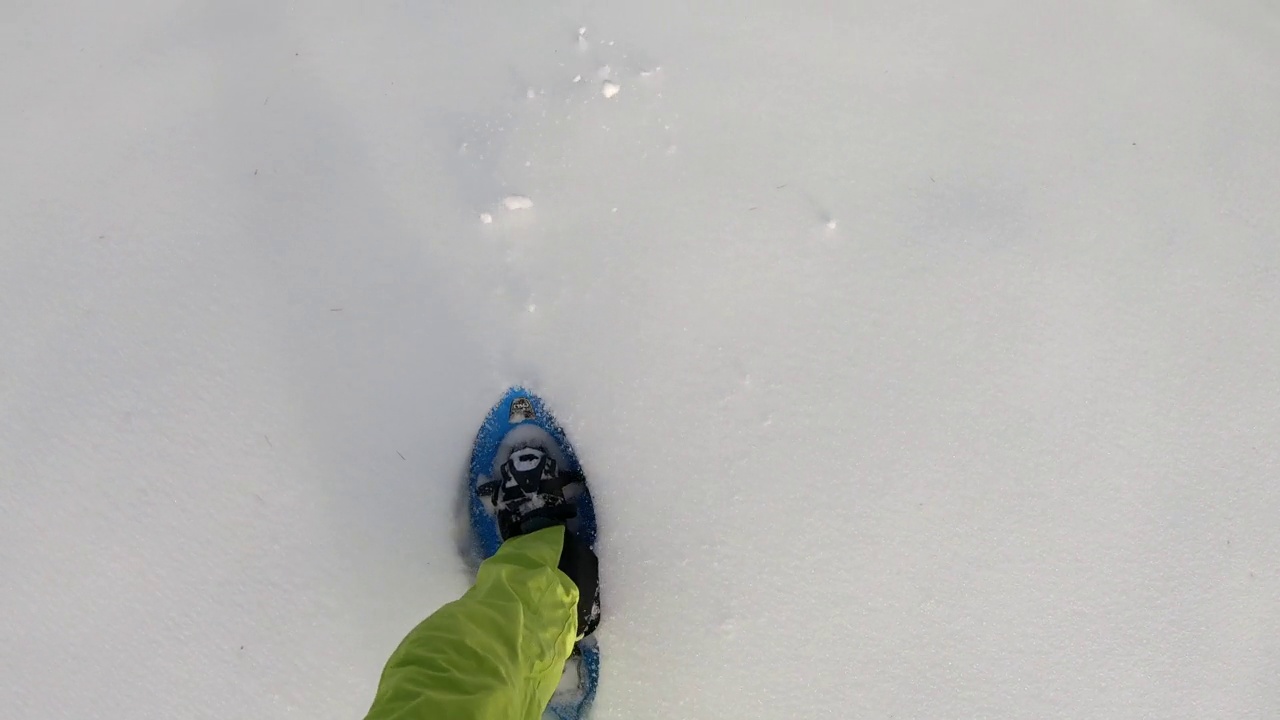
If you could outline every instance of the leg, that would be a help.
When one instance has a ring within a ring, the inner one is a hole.
[[[579,589],[559,567],[565,542],[565,528],[558,526],[507,540],[493,557],[482,563],[475,585],[459,600],[442,607],[410,632],[388,661],[367,720],[539,720],[555,689],[578,634]]]

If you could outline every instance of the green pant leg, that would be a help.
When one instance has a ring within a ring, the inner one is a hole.
[[[557,567],[564,541],[564,528],[554,527],[506,541],[494,556],[481,564],[476,583],[462,598],[439,609],[409,633],[388,661],[367,720],[538,720],[547,705],[559,681],[576,639],[579,590]]]

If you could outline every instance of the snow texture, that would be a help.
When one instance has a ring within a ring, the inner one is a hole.
[[[364,714],[384,659],[416,621],[465,590],[469,576],[457,548],[461,483],[475,427],[506,386],[525,382],[553,404],[591,475],[602,527],[605,657],[596,718],[1280,718],[1280,195],[1280,13],[1261,0],[1138,2],[789,0],[520,3],[72,1],[10,3],[0,29],[0,703],[6,718],[352,718]],[[537,210],[476,219],[516,193],[537,199]],[[593,79],[604,66],[625,92],[606,100]]]

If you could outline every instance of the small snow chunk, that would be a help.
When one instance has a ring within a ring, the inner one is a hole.
[[[620,86],[616,83],[609,81],[605,81],[602,85],[601,93],[606,98],[612,98],[620,92]]]
[[[826,228],[829,230],[835,230],[837,227],[837,221],[834,219],[829,219],[826,223]]]
[[[535,99],[537,94],[534,88],[530,87],[526,89],[526,99]]]
[[[585,35],[587,31],[587,27],[585,26],[580,26],[578,29],[578,34],[580,37]]]
[[[579,83],[582,81],[582,77],[579,73],[579,75],[575,75],[575,76],[572,81],[574,83]]]
[[[486,212],[482,212],[479,216],[480,222],[483,224],[491,224],[493,221],[493,217],[491,213]]]
[[[532,200],[525,196],[512,195],[504,198],[503,203],[504,207],[509,210],[522,210],[531,208],[533,204]]]

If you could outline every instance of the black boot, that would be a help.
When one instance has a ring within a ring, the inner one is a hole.
[[[582,476],[560,471],[554,458],[542,447],[529,446],[513,450],[501,465],[498,479],[479,488],[480,493],[491,498],[496,509],[500,535],[504,540],[558,525],[565,526],[565,535],[559,567],[579,588],[578,620],[579,636],[584,637],[593,632],[600,622],[598,559],[590,547],[573,534],[571,521],[578,515],[575,505],[564,496],[565,488],[584,481]]]
[[[558,567],[575,583],[580,593],[578,605],[578,634],[580,638],[590,635],[598,626],[601,616],[599,589],[598,559],[594,552],[574,534],[566,529],[563,548]]]

